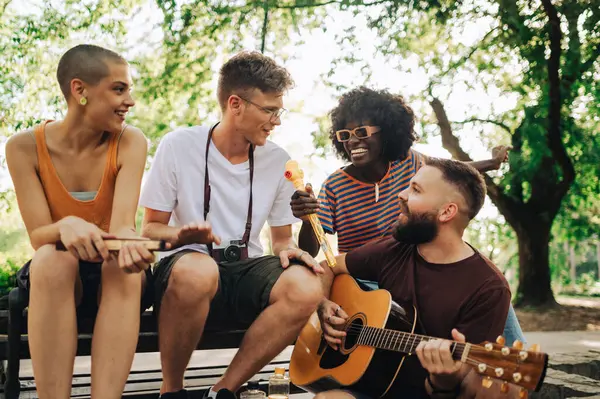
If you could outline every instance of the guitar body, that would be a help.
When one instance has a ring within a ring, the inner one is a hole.
[[[314,313],[296,341],[290,364],[290,378],[295,385],[313,393],[342,388],[364,393],[374,397],[381,397],[387,393],[394,383],[400,371],[405,357],[403,353],[356,345],[356,335],[348,333],[338,351],[331,348],[324,339],[318,316]],[[402,308],[392,301],[390,293],[384,290],[363,291],[354,279],[348,275],[338,275],[334,281],[331,291],[330,299],[341,306],[348,315],[348,331],[363,325],[413,333],[416,320],[416,311],[411,316]]]

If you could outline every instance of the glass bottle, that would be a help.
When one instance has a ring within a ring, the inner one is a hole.
[[[269,379],[269,394],[268,399],[288,399],[290,391],[290,382],[289,377],[286,376],[285,372],[285,368],[280,367],[276,368],[274,373]]]
[[[240,394],[240,399],[264,399],[266,398],[266,394],[261,389],[260,391],[260,386],[258,381],[249,381],[247,385],[247,389]]]

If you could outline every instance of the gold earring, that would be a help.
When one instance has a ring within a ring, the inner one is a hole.
[[[81,105],[84,106],[87,104],[87,99],[86,97],[82,97],[79,102],[80,102]]]

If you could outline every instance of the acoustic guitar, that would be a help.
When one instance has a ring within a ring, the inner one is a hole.
[[[411,371],[402,367],[407,359],[414,364],[415,355],[409,359],[421,341],[435,339],[428,336],[416,334],[417,326],[417,313],[415,308],[412,316],[392,300],[387,290],[363,291],[350,275],[339,275],[334,280],[330,299],[342,307],[349,317],[343,329],[346,333],[338,350],[334,350],[325,341],[318,316],[314,314],[303,329],[295,344],[289,367],[291,381],[297,386],[314,393],[335,389],[348,389],[366,394],[372,397],[382,397],[387,393],[399,389],[402,373]],[[527,397],[529,390],[538,391],[544,379],[548,360],[547,354],[539,352],[539,346],[535,345],[529,351],[523,350],[522,343],[516,341],[512,348],[504,346],[504,338],[499,336],[496,343],[488,342],[477,344],[453,342],[451,346],[453,358],[471,366],[484,378],[482,383],[487,388],[491,387],[494,379],[502,381],[500,391],[508,392],[509,383],[522,387],[519,397]]]

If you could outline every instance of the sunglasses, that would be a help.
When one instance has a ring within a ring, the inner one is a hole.
[[[345,129],[339,130],[335,132],[337,140],[340,142],[344,142],[349,141],[353,134],[357,139],[365,139],[370,137],[371,135],[380,131],[380,127],[376,126],[361,126],[351,130]]]

